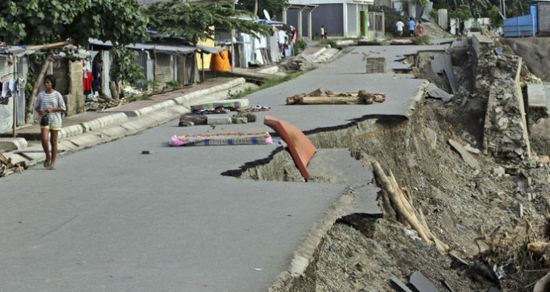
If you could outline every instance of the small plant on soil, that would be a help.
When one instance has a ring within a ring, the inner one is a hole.
[[[419,45],[426,45],[430,43],[430,37],[426,35],[421,37],[418,36],[414,37],[411,39],[414,44]]]

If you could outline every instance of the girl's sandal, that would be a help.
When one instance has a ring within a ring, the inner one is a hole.
[[[52,163],[48,160],[47,160],[45,161],[44,161],[43,165],[45,168],[49,168],[50,167],[50,163]]]

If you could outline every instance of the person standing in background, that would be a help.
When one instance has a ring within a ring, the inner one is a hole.
[[[416,24],[413,18],[411,17],[408,24],[409,32],[409,33],[412,38],[415,34],[415,30]]]
[[[53,75],[48,75],[44,77],[44,84],[45,90],[38,95],[35,106],[35,110],[39,113],[40,117],[41,137],[42,146],[46,157],[44,164],[44,167],[54,171],[57,157],[58,147],[58,135],[62,125],[61,113],[66,111],[65,103],[61,94],[55,90],[56,80]],[[49,147],[51,142],[51,154]]]
[[[322,25],[320,29],[320,34],[321,40],[325,40],[325,36],[326,32],[324,25]]]
[[[396,24],[396,29],[399,36],[402,37],[403,35],[403,31],[405,24],[400,20],[398,20]]]
[[[425,34],[424,26],[422,25],[422,21],[420,20],[419,19],[418,24],[416,27],[416,35],[420,37],[423,37]]]

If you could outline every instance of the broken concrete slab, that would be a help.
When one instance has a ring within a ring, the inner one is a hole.
[[[527,88],[528,104],[529,108],[540,108],[549,113],[550,111],[550,86],[545,85],[541,84],[529,84]]]
[[[462,158],[468,165],[474,169],[479,170],[480,166],[478,162],[465,148],[462,144],[452,139],[449,139],[448,142],[453,148]]]
[[[400,291],[403,292],[413,292],[408,286],[395,276],[392,276],[389,280],[392,285]]]
[[[28,144],[25,138],[0,138],[0,152],[4,152],[16,150],[21,150],[25,149],[28,145]]]
[[[427,93],[429,97],[437,99],[441,99],[442,101],[446,102],[450,101],[453,97],[454,96],[441,89],[431,82],[426,89]]]
[[[459,87],[458,83],[454,74],[452,63],[451,55],[446,54],[444,55],[435,56],[431,63],[432,71],[437,74],[444,74],[446,77],[449,85],[452,90],[453,94],[455,94],[459,91]]]
[[[418,271],[413,273],[410,277],[409,282],[415,287],[417,291],[422,292],[438,292],[438,290],[432,282],[420,272]]]
[[[546,107],[546,99],[545,86],[542,84],[528,84],[527,88],[528,96],[528,101],[529,107]]]
[[[72,137],[67,139],[68,140],[72,143],[80,147],[90,147],[95,145],[99,143],[100,142],[100,138],[98,135],[89,133],[91,134],[88,134],[80,135],[76,137]]]
[[[386,71],[386,60],[384,56],[379,54],[371,54],[373,55],[369,55],[365,56],[366,64],[366,74],[383,73],[387,72]]]

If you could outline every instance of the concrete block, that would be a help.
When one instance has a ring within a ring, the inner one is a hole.
[[[81,134],[84,133],[84,129],[81,124],[76,124],[78,125],[73,125],[66,127],[62,128],[62,129],[59,134],[59,138],[66,138],[76,136]]]
[[[147,116],[157,122],[159,124],[165,123],[166,122],[172,119],[176,118],[182,114],[171,111],[157,111]]]
[[[386,61],[385,57],[378,55],[371,55],[366,57],[366,72],[367,74],[380,73],[385,73],[386,71]]]
[[[100,131],[99,132],[104,134],[110,137],[114,137],[113,138],[126,136],[128,134],[128,130],[127,129],[120,126],[114,126],[116,127],[112,127],[104,129],[103,129]]]
[[[440,9],[437,11],[438,19],[438,24],[442,29],[447,30],[448,28],[448,21],[449,23],[448,17],[448,13],[447,9]]]
[[[61,151],[68,152],[73,151],[78,149],[79,147],[71,142],[72,141],[66,140],[62,140],[64,141],[59,142],[58,149]]]
[[[132,122],[127,122],[121,125],[121,127],[133,133],[137,132],[137,131],[141,130],[141,126],[134,121],[130,121]]]
[[[147,116],[148,117],[141,117],[140,119],[133,122],[132,121],[132,126],[135,127],[136,130],[139,131],[154,127],[158,125],[160,125],[160,123],[156,121],[156,120],[152,118]]]
[[[28,166],[29,165],[31,160],[19,154],[11,152],[8,153],[3,153],[3,154],[7,159],[11,159],[12,164],[16,164],[21,162],[25,162]]]
[[[128,120],[128,116],[123,113],[115,113],[111,114],[106,114],[106,115],[87,122],[82,123],[81,125],[83,128],[85,133],[86,132],[92,131],[96,130],[101,129],[106,127],[120,124],[125,122]]]
[[[90,147],[95,145],[101,142],[101,138],[94,134],[89,133],[91,134],[84,134],[76,137],[72,137],[68,139],[66,140],[68,140],[79,147]]]
[[[541,84],[529,84],[528,87],[528,103],[529,107],[542,108],[546,108],[547,104],[546,99],[547,99],[545,90],[545,86]]]
[[[22,138],[0,138],[0,151],[5,152],[3,151],[21,150],[25,149],[28,145],[26,139]]]
[[[231,124],[232,122],[231,117],[223,116],[208,116],[207,120],[207,124],[210,125],[222,125]]]
[[[42,152],[36,152],[32,151],[34,152],[23,152],[17,153],[20,155],[24,157],[25,159],[30,160],[36,162],[34,163],[40,162],[45,160],[45,154]]]
[[[173,100],[168,100],[163,102],[162,102],[154,104],[154,105],[130,112],[126,113],[130,116],[141,116],[152,113],[153,112],[159,110],[168,108],[176,105],[176,102]]]

